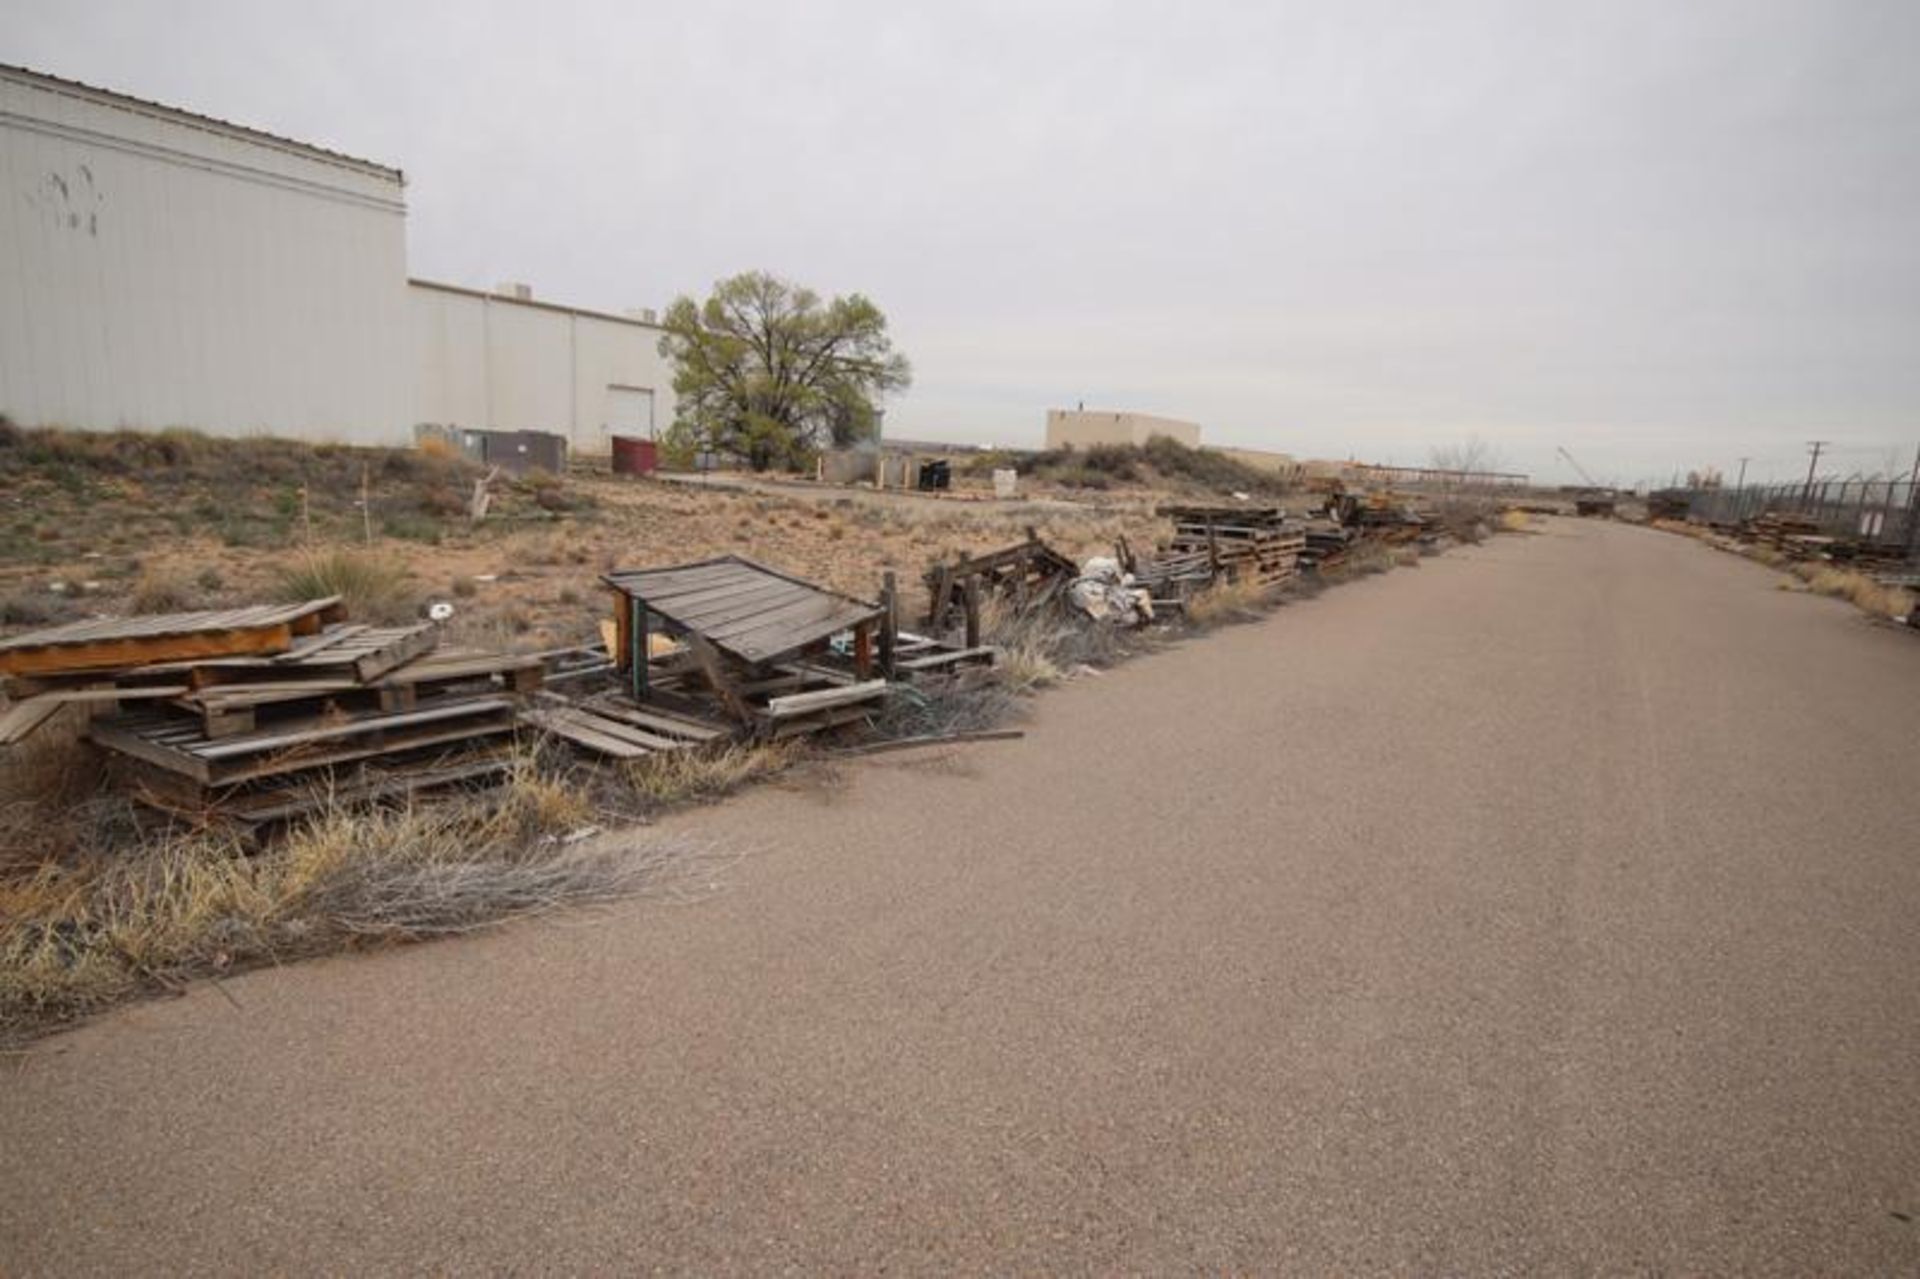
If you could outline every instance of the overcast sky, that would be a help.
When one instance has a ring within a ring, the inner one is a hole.
[[[1804,473],[1806,439],[1833,439],[1837,473],[1911,465],[1920,417],[1920,1],[1731,0],[1175,4],[593,3],[489,4],[0,0],[0,58],[395,164],[407,172],[411,273],[477,287],[524,279],[544,298],[599,308],[659,305],[741,269],[765,268],[828,292],[864,291],[885,309],[917,380],[887,417],[890,434],[1035,444],[1048,406],[1135,408],[1201,421],[1207,441],[1407,463],[1477,434],[1513,468],[1571,481],[1553,450],[1563,444],[1600,476],[1627,482],[1752,455],[1750,478]]]

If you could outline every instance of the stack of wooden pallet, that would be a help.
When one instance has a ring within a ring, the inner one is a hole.
[[[1774,512],[1767,512],[1748,520],[1743,534],[1751,540],[1797,558],[1817,558],[1829,540],[1821,536],[1818,524],[1811,519],[1797,514]]]
[[[1237,581],[1250,580],[1269,586],[1293,578],[1306,541],[1299,526],[1286,520],[1285,512],[1279,507],[1177,505],[1159,508],[1159,514],[1174,520],[1175,534],[1167,549],[1166,561],[1194,563],[1194,557],[1203,557],[1212,577]]]
[[[1317,573],[1336,568],[1344,563],[1356,536],[1351,530],[1332,520],[1316,520],[1306,523],[1302,535],[1305,544],[1299,556],[1302,567]]]
[[[1206,551],[1176,551],[1166,548],[1143,555],[1135,552],[1123,534],[1115,543],[1115,558],[1131,579],[1131,584],[1149,592],[1155,612],[1176,612],[1183,608],[1188,597],[1212,583],[1216,575],[1214,560]]]
[[[501,773],[522,697],[540,685],[542,658],[441,648],[434,624],[380,627],[349,623],[338,598],[296,604],[88,621],[0,640],[0,668],[12,706],[0,720],[0,742],[16,741],[69,705],[86,704],[94,713],[86,735],[123,764],[136,796],[153,807],[258,825],[292,818],[329,800],[370,799],[493,777]]]

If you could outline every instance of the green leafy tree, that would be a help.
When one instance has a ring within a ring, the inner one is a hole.
[[[892,348],[883,311],[859,293],[825,301],[815,292],[762,272],[749,272],[718,282],[704,305],[687,296],[676,299],[666,312],[659,350],[675,364],[676,415],[665,442],[670,458],[707,450],[734,455],[760,471],[777,465],[801,466],[817,448],[855,444],[876,434],[882,397],[910,385],[910,363]]]

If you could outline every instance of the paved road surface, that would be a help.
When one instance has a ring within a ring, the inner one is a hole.
[[[1571,522],[1360,584],[1047,697],[1028,739],[972,748],[947,768],[873,762],[837,794],[766,790],[676,825],[753,853],[705,904],[634,903],[596,920],[517,927],[478,940],[297,967],[230,982],[241,1009],[209,991],[121,1014],[58,1040],[6,1077],[0,1100],[0,1271],[767,1270],[1914,1272],[1920,1265],[1920,724],[1920,641],[1826,601],[1775,591],[1773,573],[1655,532]]]

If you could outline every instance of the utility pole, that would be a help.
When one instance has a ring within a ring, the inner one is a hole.
[[[1803,492],[1803,509],[1811,498],[1811,490],[1819,457],[1823,449],[1829,442],[1820,440],[1809,441],[1809,446],[1811,455],[1809,469]]]
[[[1738,459],[1740,465],[1739,472],[1739,476],[1736,482],[1736,490],[1744,488],[1744,477],[1746,473],[1747,466],[1751,459],[1744,456]]]

